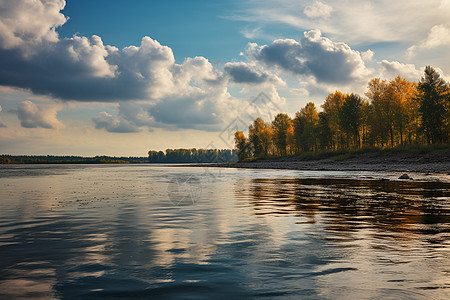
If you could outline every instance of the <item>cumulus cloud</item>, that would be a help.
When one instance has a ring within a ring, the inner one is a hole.
[[[283,84],[283,81],[277,76],[266,71],[262,70],[255,64],[251,64],[244,62],[234,62],[225,64],[224,69],[225,73],[229,76],[232,82],[246,84],[260,84],[264,83],[269,82],[277,84]]]
[[[325,18],[329,17],[333,9],[332,7],[323,3],[318,1],[314,1],[314,2],[304,8],[304,12],[307,17],[312,18]]]
[[[46,95],[66,101],[71,100],[90,102],[127,102],[139,103],[139,109],[125,114],[125,108],[117,117],[101,114],[93,119],[97,128],[115,132],[135,132],[141,126],[162,126],[166,124],[180,126],[197,126],[194,124],[220,124],[228,113],[221,110],[229,108],[230,101],[235,101],[228,93],[226,86],[231,78],[219,71],[204,57],[187,58],[183,63],[177,65],[171,48],[163,45],[149,37],[144,37],[139,46],[131,46],[120,49],[104,44],[101,38],[95,35],[90,38],[79,36],[60,39],[54,29],[62,25],[66,19],[59,11],[65,6],[65,1],[17,0],[13,4],[0,2],[7,10],[1,12],[2,20],[1,26],[7,26],[9,31],[0,31],[0,85],[29,89],[35,94]],[[21,113],[23,126],[53,128],[50,123],[36,122],[36,117],[29,121],[28,114]],[[39,11],[33,17],[42,21],[36,20],[33,26],[14,21],[31,18],[32,11],[29,6]],[[263,80],[276,80],[275,76],[258,71]],[[32,109],[23,104],[22,111],[28,112]],[[19,37],[18,41],[9,37],[11,36]]]
[[[307,76],[312,75],[318,81],[326,83],[348,83],[356,79],[360,79],[365,78],[370,75],[370,71],[365,66],[361,53],[350,48],[347,44],[339,42],[334,42],[327,38],[322,36],[320,30],[312,30],[304,33],[304,37],[300,42],[292,39],[279,39],[268,45],[259,46],[256,44],[250,44],[248,50],[248,56],[256,60],[263,63],[268,66],[274,66],[290,72],[294,74]]]
[[[387,79],[392,79],[395,77],[400,76],[410,81],[419,81],[423,77],[424,73],[424,67],[417,68],[414,64],[407,64],[401,63],[397,61],[391,61],[383,60],[377,64],[379,64],[381,68],[380,71],[380,76]],[[449,74],[445,72],[445,71],[438,67],[433,67],[441,76],[445,81],[450,82],[450,78]]]
[[[155,121],[166,124],[171,124],[183,128],[195,127],[198,125],[204,126],[205,125],[215,125],[217,122],[217,116],[215,107],[213,102],[205,100],[206,101],[194,101],[190,98],[180,97],[182,98],[168,99],[158,103],[149,110],[150,114],[154,117]]]
[[[65,127],[57,118],[58,107],[54,106],[39,106],[32,102],[27,100],[20,103],[17,111],[20,122],[22,127],[27,128],[40,128],[55,129]]]
[[[112,115],[105,112],[100,112],[98,116],[94,117],[93,120],[96,129],[104,129],[109,132],[118,133],[131,133],[140,132],[139,128],[130,123],[129,121],[123,118],[117,118],[112,116]]]
[[[437,48],[442,47],[450,48],[450,24],[439,24],[441,25],[436,25],[431,28],[429,33],[427,37],[417,45],[414,45],[407,49],[407,53],[409,57],[415,55],[417,51],[433,49]]]
[[[254,90],[247,90],[247,94],[251,96],[248,105],[244,106],[242,111],[239,115],[241,119],[250,123],[251,122],[258,117],[259,117],[268,122],[271,122],[277,113],[284,112],[280,107],[286,103],[286,99],[284,97],[280,96],[277,90],[274,86],[269,86],[263,89]],[[253,95],[258,95],[256,97]]]
[[[374,52],[372,50],[368,49],[367,51],[361,53],[361,56],[363,60],[368,62],[373,60]]]
[[[162,128],[171,130],[184,129],[197,129],[205,131],[216,131],[222,129],[225,123],[234,117],[239,113],[239,109],[245,104],[242,101],[231,96],[227,90],[226,81],[214,81],[208,88],[202,89],[198,89],[188,94],[165,98],[155,102],[143,101],[124,101],[120,102],[119,109],[116,116],[103,113],[93,119],[98,129],[103,128],[111,132],[119,132],[114,126],[110,125],[106,126],[106,124],[126,124],[128,129],[132,132],[147,126],[151,131],[155,128]],[[127,130],[120,130],[120,132],[127,132]],[[120,120],[126,120],[126,123]]]
[[[164,92],[171,91],[173,86],[171,69],[174,65],[174,58],[170,48],[162,45],[148,37],[144,37],[140,47],[128,47],[120,51],[113,47],[103,45],[102,40],[97,35],[90,38],[74,36],[74,37],[60,40],[51,46],[42,47],[34,55],[26,57],[19,51],[0,49],[0,84],[29,89],[34,93],[49,95],[65,100],[92,101],[112,101],[154,97],[160,97]]]
[[[176,128],[188,128],[199,129],[207,131],[215,131],[220,130],[227,121],[236,116],[238,109],[243,106],[241,101],[232,97],[227,90],[226,85],[218,85],[205,92],[200,92],[195,95],[173,97],[166,98],[147,109],[149,116],[156,122],[155,127]]]
[[[9,41],[3,31],[4,38],[0,40],[0,85],[30,89],[33,93],[49,95],[65,100],[114,102],[120,100],[151,99],[160,99],[177,95],[186,95],[197,90],[196,83],[211,84],[220,79],[220,75],[204,57],[188,58],[182,65],[176,64],[172,49],[148,37],[144,37],[139,46],[131,46],[120,49],[104,44],[100,37],[95,35],[90,38],[79,36],[69,38],[59,39],[54,29],[64,23],[66,18],[59,12],[65,5],[64,1],[15,0],[13,4],[4,4],[8,9],[2,13],[6,20],[1,24],[9,28],[11,35],[17,36],[17,32],[30,32],[20,36],[20,42]],[[29,30],[21,31],[20,22],[12,22],[24,18],[40,19],[45,17],[47,21],[31,26]],[[32,1],[40,12],[31,18],[31,12],[28,7]]]
[[[62,25],[66,22],[66,17],[59,12],[64,8],[66,4],[64,0],[48,0],[44,1],[28,0],[16,0],[12,1],[4,0],[0,0],[0,44],[3,48],[10,49],[20,46],[24,46],[35,45],[44,42],[55,42],[59,39],[55,29]]]
[[[4,127],[2,128],[7,127],[5,123],[4,124],[0,118],[0,128]],[[0,113],[2,111],[2,107],[0,105]]]
[[[416,68],[415,64],[404,64],[397,61],[392,61],[382,60],[379,64],[381,67],[381,73],[383,78],[392,79],[398,76],[400,76],[408,80],[415,81],[419,80],[422,72]]]
[[[65,5],[64,0],[0,0],[0,85],[29,89],[35,94],[46,95],[66,101],[71,100],[90,102],[109,102],[120,103],[118,113],[103,112],[92,119],[96,128],[114,132],[137,132],[144,127],[217,129],[235,115],[242,102],[229,94],[228,84],[241,85],[243,94],[266,88],[278,96],[275,86],[301,79],[306,84],[289,89],[299,95],[315,95],[317,90],[354,87],[362,82],[366,84],[373,72],[364,64],[373,60],[373,51],[360,52],[351,48],[348,44],[323,36],[320,30],[307,31],[301,40],[279,39],[265,45],[249,44],[245,62],[230,62],[225,64],[223,70],[218,70],[204,57],[187,58],[181,63],[177,63],[171,48],[149,37],[142,38],[140,45],[126,47],[121,49],[105,44],[99,36],[85,37],[76,35],[70,38],[59,38],[55,29],[66,22],[66,18],[61,12]],[[289,13],[287,19],[297,24],[297,28],[313,28],[312,24],[336,24],[336,15],[358,21],[359,16],[352,18],[337,5],[330,6],[318,1],[311,2],[305,7],[299,7],[298,3],[287,0],[282,3],[291,3],[301,17],[300,21]],[[37,106],[29,101],[20,105],[19,113],[23,127],[57,128],[63,126],[56,118],[57,110],[53,107]],[[415,76],[415,67],[394,62],[383,61],[379,63],[382,73],[388,75],[395,73],[408,78]],[[424,44],[439,47],[438,36],[449,28],[435,27]],[[358,3],[354,6],[367,8],[370,24],[374,22],[369,16],[377,16],[378,8]],[[337,36],[337,31],[328,25],[322,27]],[[275,20],[269,9],[269,14],[264,15],[270,20]],[[362,25],[351,30],[361,30]],[[258,31],[263,31],[263,24]]]

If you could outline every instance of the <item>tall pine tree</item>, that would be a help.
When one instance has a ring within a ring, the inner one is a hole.
[[[446,108],[449,100],[447,92],[448,88],[447,83],[442,78],[438,72],[434,70],[431,66],[427,66],[424,71],[425,75],[421,79],[418,85],[418,89],[419,93],[418,98],[420,105],[419,111],[422,118],[422,126],[426,136],[428,143],[439,143],[446,142],[447,138],[446,126]]]

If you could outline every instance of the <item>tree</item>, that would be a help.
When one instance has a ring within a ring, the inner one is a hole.
[[[317,129],[319,118],[316,108],[315,104],[313,102],[309,102],[305,107],[300,110],[300,112],[296,113],[296,117],[294,119],[294,131],[297,130],[294,134],[297,140],[296,143],[304,151],[311,151],[317,149]]]
[[[261,134],[261,140],[263,148],[263,152],[265,156],[273,155],[273,131],[271,127],[271,126],[268,125],[266,123],[263,131]]]
[[[412,82],[410,82],[398,76],[390,82],[387,88],[386,95],[392,103],[393,115],[393,127],[394,131],[398,134],[399,139],[398,143],[403,144],[406,133],[411,130],[410,125],[410,119],[412,119],[411,112],[408,108],[414,107],[413,99],[414,99],[416,92],[416,85]],[[391,133],[391,144],[394,144],[393,139],[393,133]]]
[[[344,102],[346,95],[339,91],[335,91],[334,93],[328,95],[325,100],[321,107],[323,108],[323,113],[327,116],[324,118],[328,121],[328,125],[330,132],[330,136],[331,138],[330,143],[331,149],[335,149],[342,148],[345,141],[343,133],[341,127],[340,114],[339,112]]]
[[[286,137],[287,145],[287,150],[290,156],[291,155],[295,154],[295,148],[296,142],[295,144],[294,127],[293,128],[292,123],[291,121],[291,126],[288,127],[287,134],[287,139]]]
[[[235,145],[236,149],[238,152],[239,161],[241,161],[247,158],[247,157],[251,157],[249,155],[247,138],[243,132],[238,130],[238,131],[235,132]]]
[[[318,129],[318,138],[320,146],[322,150],[330,149],[332,145],[332,134],[331,130],[330,125],[329,115],[324,112],[321,112],[317,115],[319,116]]]
[[[273,134],[273,139],[275,146],[278,150],[278,154],[282,156],[287,154],[288,134],[289,129],[292,125],[292,120],[287,114],[283,113],[277,114],[272,122]]]
[[[393,147],[399,144],[404,144],[406,139],[410,142],[417,137],[417,111],[416,102],[414,99],[416,92],[416,84],[398,76],[388,83],[384,80],[377,78],[371,80],[368,85],[368,91],[366,95],[371,101],[368,111],[369,115],[367,117],[370,139],[370,144],[378,145],[382,146],[389,145]]]
[[[343,104],[340,110],[339,109],[340,115],[341,127],[344,131],[349,139],[353,144],[356,149],[360,146],[360,129],[362,118],[362,113],[363,99],[358,95],[353,93],[346,96]]]
[[[379,78],[375,78],[368,82],[368,90],[365,95],[371,100],[369,110],[371,114],[368,117],[371,144],[385,146],[388,142],[389,130],[392,126],[392,119],[390,106],[386,99],[386,95],[387,85],[386,81]]]
[[[368,101],[363,101],[361,109],[361,133],[362,147],[371,146],[370,140],[369,121],[370,115],[372,110],[370,105]]]
[[[296,152],[299,152],[303,150],[302,138],[304,133],[305,123],[305,121],[301,114],[300,110],[299,112],[297,112],[292,122],[294,130],[294,139],[296,148]]]
[[[247,150],[240,155],[252,155],[256,157],[272,155],[284,156],[289,155],[302,151],[316,151],[320,149],[328,149],[332,150],[364,147],[368,146],[379,147],[403,145],[402,144],[423,142],[425,135],[429,143],[440,143],[449,141],[450,128],[450,84],[445,82],[435,70],[428,66],[425,70],[425,75],[419,83],[411,82],[399,76],[388,82],[379,78],[375,78],[369,81],[366,95],[369,101],[365,101],[357,94],[345,94],[339,91],[329,94],[321,106],[323,110],[319,114],[314,103],[310,102],[296,114],[293,120],[286,114],[282,113],[276,115],[270,126],[264,123],[262,119],[257,118],[249,128],[249,142],[241,132],[237,137],[236,142]]]
[[[253,156],[255,157],[259,157],[263,155],[264,154],[263,137],[264,131],[266,126],[263,120],[259,117],[254,120],[253,124],[249,126],[249,141],[252,145],[253,151]]]
[[[418,92],[419,90],[418,98],[420,105],[419,110],[422,120],[422,126],[426,136],[428,143],[442,143],[448,139],[448,135],[446,125],[446,117],[448,114],[448,103],[449,99],[448,92],[448,84],[441,78],[440,74],[431,67],[427,66],[424,71],[425,75],[421,79],[418,85]]]
[[[158,151],[150,150],[148,153],[148,161],[154,163],[159,163],[163,162],[170,163],[191,163],[214,162],[228,162],[237,160],[237,156],[235,150],[225,149],[194,149],[196,148],[188,149],[183,148],[179,149],[166,149],[166,154],[162,151]],[[106,160],[103,157],[99,160]]]

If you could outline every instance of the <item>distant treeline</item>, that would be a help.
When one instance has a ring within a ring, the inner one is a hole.
[[[152,163],[217,163],[236,162],[238,159],[237,153],[235,150],[225,149],[166,149],[166,152],[160,151],[156,151],[150,150],[148,153],[148,161]]]
[[[355,150],[368,148],[385,148],[402,147],[408,145],[448,144],[450,133],[450,84],[444,81],[440,74],[431,67],[427,65],[424,76],[419,82],[411,82],[399,77],[388,82],[377,78],[372,79],[368,84],[368,89],[364,98],[354,93],[348,94],[337,91],[328,95],[321,106],[322,111],[318,112],[314,103],[310,102],[291,119],[286,113],[279,113],[271,123],[266,123],[260,118],[255,119],[253,123],[249,126],[248,137],[241,131],[235,131],[235,144],[241,160],[258,158],[297,155],[307,152]]]
[[[148,163],[148,157],[120,157],[98,156],[92,157],[70,156],[37,156],[17,155],[19,156],[11,155],[0,155],[0,164],[96,164],[117,163],[121,163],[125,164],[130,163]]]

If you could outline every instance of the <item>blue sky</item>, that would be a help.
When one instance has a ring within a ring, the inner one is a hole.
[[[345,0],[322,1],[282,0],[209,1],[79,0],[0,0],[0,129],[0,153],[18,154],[111,155],[144,156],[149,149],[163,150],[169,147],[233,147],[229,133],[230,129],[242,128],[258,115],[269,121],[276,112],[284,111],[292,116],[310,100],[319,107],[326,95],[337,89],[364,95],[368,80],[375,77],[391,79],[398,75],[414,81],[419,80],[425,65],[433,65],[449,82],[450,66],[450,0],[349,1]],[[262,91],[269,101],[254,100]]]
[[[176,50],[176,62],[181,62],[187,57],[203,56],[208,58],[212,61],[228,61],[239,57],[240,50],[245,47],[247,40],[243,35],[238,34],[243,22],[237,22],[227,19],[226,16],[232,13],[236,6],[233,1],[183,1],[177,0],[161,1],[135,0],[127,2],[120,0],[77,0],[68,2],[62,13],[71,17],[67,23],[58,30],[62,37],[70,37],[75,34],[86,36],[97,35],[101,36],[104,42],[122,48],[126,46],[139,44],[143,36],[149,36]]]

